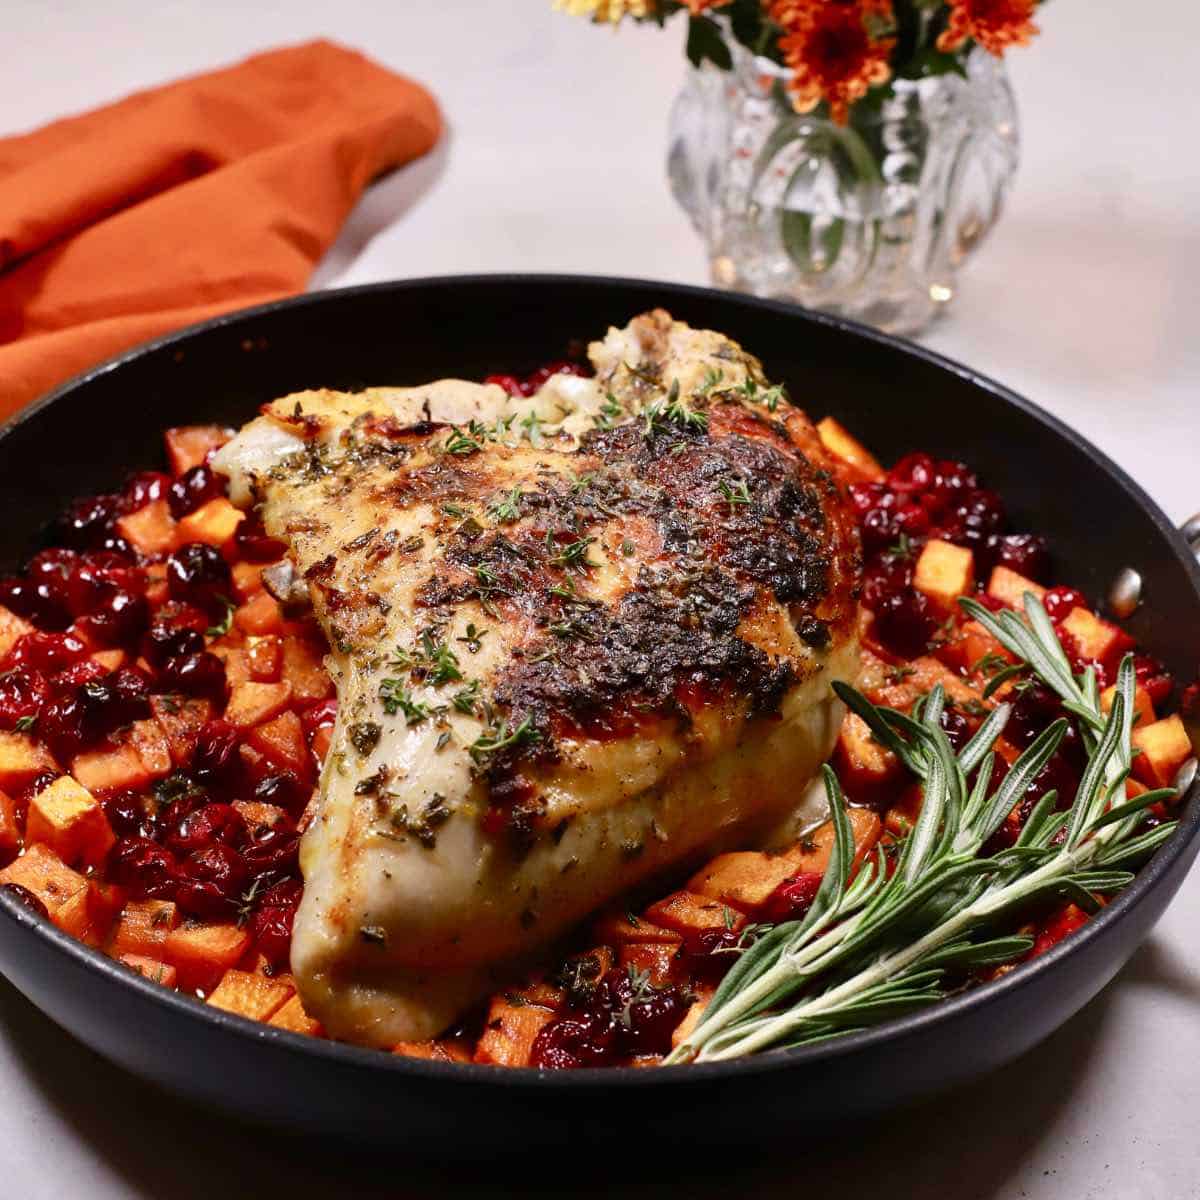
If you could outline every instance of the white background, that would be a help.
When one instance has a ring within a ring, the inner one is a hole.
[[[690,1155],[653,1149],[643,1158],[618,1153],[610,1166],[590,1154],[572,1170],[540,1161],[470,1165],[470,1130],[462,1130],[463,1162],[423,1165],[399,1128],[394,1153],[372,1162],[233,1128],[152,1093],[67,1039],[0,980],[0,1195],[25,1200],[136,1197],[548,1194],[715,1197],[883,1194],[921,1200],[1089,1200],[1094,1197],[1181,1200],[1200,1196],[1200,877],[1194,877],[1130,967],[1075,1020],[1028,1058],[958,1094],[815,1147],[776,1146],[711,1159],[698,1132]],[[705,283],[702,249],[670,199],[662,167],[667,108],[682,75],[681,30],[625,29],[617,36],[548,11],[541,0],[357,0],[233,3],[228,0],[0,0],[0,132],[17,132],[155,83],[223,64],[260,48],[330,35],[430,84],[443,105],[451,128],[439,152],[370,192],[317,277],[321,286],[436,273],[517,269],[596,272]],[[1070,421],[1130,470],[1177,521],[1200,507],[1196,381],[1200,360],[1200,197],[1197,66],[1200,8],[1190,0],[1135,4],[1096,0],[1047,6],[1042,41],[1009,57],[1023,119],[1023,164],[1006,218],[969,271],[955,312],[924,339],[932,346],[998,378]]]

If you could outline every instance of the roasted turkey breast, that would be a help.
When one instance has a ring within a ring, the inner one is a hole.
[[[555,375],[530,399],[510,397],[502,388],[448,379],[419,388],[300,392],[272,403],[216,456],[238,503],[257,506],[271,535],[287,543],[292,584],[305,586],[327,637],[340,706],[315,818],[301,845],[305,890],[293,935],[292,966],[305,1007],[336,1037],[379,1046],[435,1035],[522,962],[593,910],[647,876],[730,845],[765,841],[787,819],[833,744],[841,713],[829,683],[856,677],[857,534],[810,420],[768,384],[757,361],[721,334],[691,329],[655,310],[589,347],[595,378]]]

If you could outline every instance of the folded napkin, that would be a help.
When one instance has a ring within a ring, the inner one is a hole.
[[[441,130],[437,105],[424,89],[351,51],[325,41],[258,55],[230,68],[147,91],[85,115],[62,120],[27,135],[0,139],[0,419],[58,383],[133,344],[211,315],[300,291],[362,191],[375,175],[430,150]]]

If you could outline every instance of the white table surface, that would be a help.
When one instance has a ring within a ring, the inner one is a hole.
[[[667,108],[681,75],[680,30],[627,29],[615,36],[549,12],[540,0],[259,0],[254,5],[223,0],[3,0],[0,20],[4,58],[0,129],[15,132],[181,74],[203,70],[275,44],[331,35],[431,84],[448,114],[449,135],[436,155],[377,186],[360,206],[316,281],[321,286],[427,274],[515,269],[611,273],[704,283],[702,250],[670,198],[662,168]],[[1195,381],[1200,369],[1200,187],[1195,46],[1200,43],[1200,8],[1189,0],[1132,5],[1104,2],[1046,7],[1043,40],[1010,60],[1024,122],[1023,164],[1007,215],[967,277],[957,308],[926,342],[1006,382],[1071,422],[1128,468],[1177,521],[1200,507],[1200,483],[1193,465],[1200,437]],[[1200,876],[1193,876],[1142,951],[1100,997],[1034,1054],[978,1084],[825,1146],[735,1154],[689,1165],[673,1153],[607,1167],[592,1154],[576,1195],[715,1197],[881,1194],[944,1200],[1087,1200],[1098,1197],[1179,1200],[1200,1196],[1200,942]],[[566,1174],[540,1163],[418,1165],[405,1145],[377,1163],[332,1156],[191,1112],[139,1085],[67,1038],[0,980],[0,1195],[29,1200],[155,1197],[564,1194]]]

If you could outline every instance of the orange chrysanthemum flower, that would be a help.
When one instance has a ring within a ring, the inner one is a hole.
[[[1001,56],[1008,47],[1014,45],[1027,45],[1040,30],[1032,19],[1037,0],[949,0],[950,12],[947,28],[938,38],[937,47],[944,52],[954,52],[969,38],[994,55]]]
[[[850,105],[866,94],[870,87],[886,82],[891,76],[889,61],[896,39],[878,35],[881,29],[891,29],[894,17],[890,0],[770,0],[769,16],[783,30],[778,44],[784,60],[794,75],[787,85],[797,111],[808,112],[825,100],[834,122],[845,124]]]

